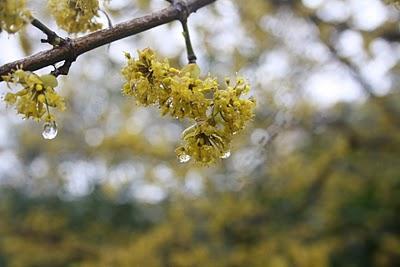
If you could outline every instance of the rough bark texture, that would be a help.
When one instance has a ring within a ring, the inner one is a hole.
[[[19,67],[25,70],[34,71],[57,63],[66,60],[71,57],[71,53],[73,53],[77,56],[101,46],[136,34],[150,29],[179,19],[181,15],[179,9],[172,5],[164,9],[142,17],[133,19],[116,25],[114,27],[97,31],[82,37],[71,40],[71,45],[65,46],[55,47],[49,50],[40,52],[22,59],[4,65],[0,67],[0,81],[2,81],[1,76],[5,75],[16,69]],[[199,9],[212,3],[218,0],[189,0],[183,3],[186,3],[188,15],[195,12]]]

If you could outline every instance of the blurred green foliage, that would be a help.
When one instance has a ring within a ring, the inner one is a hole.
[[[331,112],[336,120],[320,122],[326,128],[318,133],[311,134],[308,141],[299,149],[285,155],[276,155],[269,166],[262,166],[253,176],[252,182],[241,185],[240,190],[222,191],[210,184],[200,198],[176,194],[157,204],[146,204],[134,201],[120,202],[106,186],[99,186],[88,196],[63,202],[55,196],[29,196],[23,192],[4,188],[0,195],[0,265],[9,267],[32,266],[205,266],[372,266],[398,266],[400,262],[400,182],[399,178],[400,152],[399,124],[387,123],[388,116],[381,109],[381,103],[370,102],[356,108],[339,104]],[[365,131],[372,126],[374,131]]]

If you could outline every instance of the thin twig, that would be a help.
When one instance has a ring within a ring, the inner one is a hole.
[[[179,11],[180,13],[179,22],[180,20],[183,30],[183,34],[187,51],[187,56],[189,64],[194,63],[195,65],[197,58],[195,54],[191,41],[188,24],[188,17],[190,13],[189,14],[187,3],[183,0],[165,0],[167,1]]]
[[[47,39],[41,39],[41,42],[44,43],[48,43],[54,46],[58,46],[62,44],[65,40],[57,35],[57,34],[45,25],[42,22],[35,18],[33,18],[31,22],[32,25],[42,31],[47,37]]]
[[[189,31],[189,29],[187,25],[187,20],[185,21],[181,21],[182,26],[184,31],[183,30],[183,35],[185,39],[185,42],[187,50],[187,56],[189,64],[192,63],[196,63],[197,58],[194,52],[191,42]]]

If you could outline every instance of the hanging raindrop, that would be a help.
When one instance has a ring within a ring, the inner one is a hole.
[[[179,160],[181,163],[185,163],[189,161],[191,158],[191,156],[187,154],[182,154],[180,155],[179,156]]]
[[[13,24],[14,25],[10,25],[9,29],[13,32],[17,31],[17,26]]]
[[[170,108],[173,108],[174,107],[173,103],[173,99],[174,98],[170,97],[166,100],[166,106]]]
[[[58,130],[55,122],[54,121],[52,122],[46,122],[43,129],[42,135],[44,139],[48,139],[49,140],[53,139],[57,136]]]
[[[225,152],[220,156],[221,159],[225,159],[230,157],[231,153],[229,150]]]

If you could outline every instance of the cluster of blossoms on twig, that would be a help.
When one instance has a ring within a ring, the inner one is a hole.
[[[196,64],[190,64],[179,70],[170,66],[167,60],[159,61],[153,51],[149,49],[139,51],[138,60],[126,53],[127,65],[121,70],[126,82],[123,87],[123,94],[130,96],[134,96],[138,104],[146,106],[151,105],[157,105],[163,115],[167,114],[179,119],[187,118],[195,123],[182,133],[183,142],[176,150],[177,155],[182,162],[188,161],[192,158],[197,162],[204,164],[214,163],[217,159],[229,156],[231,143],[233,136],[244,128],[247,122],[251,120],[254,114],[255,101],[252,97],[244,99],[240,97],[248,92],[250,87],[241,77],[232,85],[228,79],[225,83],[225,88],[221,88],[217,80],[209,76],[203,79],[199,78],[200,70]]]

